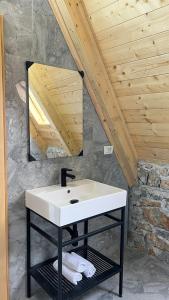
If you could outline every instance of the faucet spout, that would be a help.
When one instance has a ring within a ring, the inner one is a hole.
[[[72,178],[70,179],[75,179],[77,177],[75,175],[68,173],[67,172],[67,177]]]

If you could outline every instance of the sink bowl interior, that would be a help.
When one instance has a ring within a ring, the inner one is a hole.
[[[70,185],[66,187],[61,188],[61,187],[57,189],[56,186],[52,186],[45,190],[38,193],[38,196],[42,198],[47,200],[47,199],[55,205],[59,207],[62,207],[66,205],[69,205],[72,199],[76,199],[80,202],[92,199],[96,197],[101,197],[112,192],[117,192],[118,188],[113,187],[96,182],[88,180],[88,183],[87,180],[82,185],[82,183],[78,185],[77,182],[73,183],[70,183]]]

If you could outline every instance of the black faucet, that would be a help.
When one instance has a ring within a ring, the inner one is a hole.
[[[61,171],[61,186],[64,187],[67,185],[66,182],[66,178],[68,177],[72,179],[75,179],[76,178],[75,175],[68,173],[66,172],[70,171],[71,173],[72,169],[64,168],[62,168]]]

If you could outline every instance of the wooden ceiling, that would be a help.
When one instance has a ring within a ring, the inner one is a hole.
[[[89,43],[95,43],[100,54],[114,93],[111,101],[113,110],[115,110],[114,103],[114,97],[116,98],[118,107],[122,115],[121,123],[125,122],[122,128],[124,133],[124,125],[134,147],[136,154],[133,159],[141,159],[150,161],[169,162],[169,17],[169,0],[79,0],[75,1],[71,0],[48,0],[51,6],[77,64],[84,66],[85,74],[90,80],[88,70],[89,68],[81,54],[82,49],[88,53]],[[121,149],[116,143],[116,138],[111,138],[102,120],[103,125],[111,142],[114,140],[116,154],[123,169],[127,169],[124,175],[129,172],[129,168],[126,167],[124,159],[120,153]],[[88,39],[84,39],[87,21],[92,34]],[[127,158],[131,160],[132,153],[125,148],[125,154]],[[116,118],[111,111],[113,126],[116,122]],[[92,103],[101,106],[99,98]],[[79,22],[78,15],[83,16],[83,21]],[[100,90],[105,85],[101,81]],[[103,112],[104,108],[102,105],[101,109]],[[100,64],[99,60],[96,64]]]
[[[118,98],[121,109],[127,126],[135,147],[139,159],[164,162],[169,162],[169,17],[169,0],[146,0],[92,1],[84,0],[88,15],[98,43],[115,92]],[[93,6],[95,1],[95,7]]]
[[[29,103],[31,119],[30,122],[30,130],[32,138],[36,141],[36,143],[44,153],[48,147],[56,147],[64,150],[63,156],[68,155],[79,155],[83,147],[83,95],[83,86],[82,79],[79,73],[76,71],[53,67],[35,63],[28,69],[29,79]]]

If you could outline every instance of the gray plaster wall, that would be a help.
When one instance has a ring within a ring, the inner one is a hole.
[[[77,69],[57,23],[48,4],[48,0],[0,0],[0,13],[5,16],[5,51],[6,73],[6,104],[8,147],[8,182],[9,204],[9,250],[10,272],[10,299],[15,300],[21,300],[25,299],[25,221],[24,190],[59,183],[60,167],[69,167],[73,169],[78,179],[85,178],[94,179],[112,185],[122,187],[127,189],[127,184],[114,154],[106,156],[103,155],[103,145],[109,144],[98,118],[86,89],[84,89],[84,157],[62,158],[52,160],[40,161],[31,163],[27,161],[27,139],[26,116],[26,108],[24,103],[20,99],[17,93],[15,86],[18,82],[25,79],[25,74],[24,61],[29,60],[56,66],[67,68]],[[33,252],[34,260],[40,260],[53,255],[55,249],[50,246],[36,235],[34,235],[34,248]],[[112,245],[112,237],[108,234],[97,238],[94,242],[97,248],[102,248],[108,252]],[[96,222],[92,226],[96,227]]]

